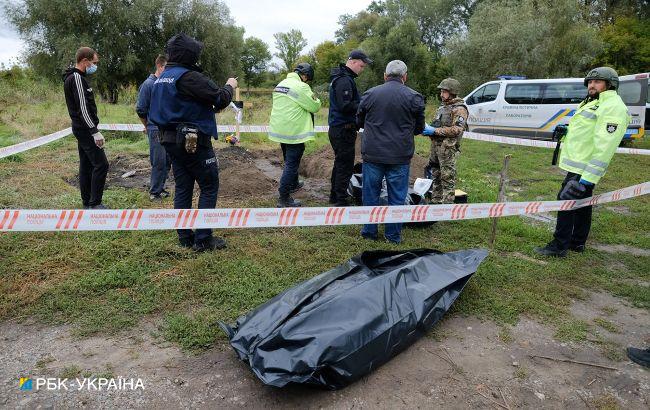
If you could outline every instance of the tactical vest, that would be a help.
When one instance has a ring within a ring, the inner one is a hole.
[[[447,105],[443,105],[438,108],[435,118],[431,125],[437,128],[440,127],[449,127],[453,125],[453,117],[452,113],[454,108],[461,106],[467,110],[467,106],[461,101],[451,104]],[[464,128],[466,132],[468,130],[467,119],[465,119]]]
[[[191,125],[199,129],[200,132],[208,136],[217,136],[217,127],[215,115],[212,107],[202,104],[198,102],[180,97],[176,86],[177,81],[186,73],[191,70],[178,66],[173,66],[165,69],[161,75],[154,83],[152,88],[149,118],[152,123],[158,125],[161,129],[166,130],[175,129],[177,125],[182,124]]]

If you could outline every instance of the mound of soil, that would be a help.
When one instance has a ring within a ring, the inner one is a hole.
[[[318,151],[302,159],[300,167],[300,174],[310,178],[329,179],[331,175],[334,159],[334,153],[331,146],[327,145]],[[424,174],[424,168],[428,163],[428,159],[420,156],[416,154],[412,159],[410,165],[410,184],[413,184],[416,178],[422,178]],[[355,151],[355,163],[362,163],[361,152],[361,138],[356,138]]]
[[[240,146],[230,146],[216,150],[220,176],[219,199],[246,204],[251,198],[265,199],[278,197],[277,191],[282,173],[282,154],[279,149],[250,151]],[[330,187],[330,178],[334,157],[332,147],[328,145],[313,154],[303,157],[299,172],[305,183],[304,189],[295,194],[296,198],[309,201],[323,202],[328,199]],[[121,153],[113,158],[109,158],[109,169],[106,186],[149,191],[151,169],[148,155],[142,154]],[[415,155],[411,163],[411,183],[418,177],[422,176],[427,159]],[[167,183],[167,189],[173,193],[174,183],[173,172],[170,172]],[[357,138],[355,162],[361,162],[360,147],[360,138]],[[78,174],[66,181],[77,188],[79,181]],[[198,184],[195,188],[195,196],[198,196]]]
[[[266,198],[274,196],[277,191],[277,182],[272,175],[268,175],[257,165],[258,160],[254,154],[238,145],[221,149],[217,151],[217,156],[219,160],[220,185],[219,190],[219,198],[244,201],[251,198]]]

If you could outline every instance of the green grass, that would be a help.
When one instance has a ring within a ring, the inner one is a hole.
[[[221,231],[230,245],[223,251],[198,255],[177,246],[174,231],[47,233],[0,233],[0,319],[31,317],[46,323],[73,323],[78,335],[111,334],[130,328],[143,319],[160,318],[160,335],[188,350],[205,349],[224,336],[215,322],[230,322],[287,288],[328,269],[367,249],[435,248],[444,251],[486,246],[492,222],[486,219],[439,223],[426,229],[405,229],[403,245],[397,246],[359,240],[359,226]],[[650,281],[650,258],[623,254],[614,255],[591,249],[582,254],[571,253],[566,259],[544,259],[536,256],[532,248],[549,241],[552,227],[517,217],[499,219],[497,244],[452,309],[452,314],[472,315],[494,320],[504,325],[500,338],[508,344],[512,337],[508,329],[524,314],[554,327],[559,340],[584,341],[595,326],[605,327],[605,320],[590,324],[573,318],[569,310],[572,300],[585,298],[586,290],[605,290],[645,309],[650,309],[650,291],[633,283]],[[494,202],[503,155],[511,154],[508,189],[508,201],[553,200],[563,176],[550,163],[552,150],[501,145],[464,140],[459,165],[458,187],[469,193],[470,202]],[[76,178],[78,162],[74,138],[65,139],[0,162],[0,208],[68,208],[79,206],[78,189],[66,181]],[[0,147],[69,126],[60,92],[31,101],[18,101],[0,112]],[[629,214],[620,214],[603,205],[596,208],[590,242],[650,249],[650,197],[644,197],[615,204],[627,208]],[[646,181],[650,158],[618,154],[598,188],[598,193]],[[141,133],[106,132],[109,159],[121,153],[147,155],[147,142]],[[115,208],[149,207],[146,191],[111,187],[105,194],[106,205]],[[102,122],[137,123],[132,106],[99,104]],[[246,123],[267,123],[269,105],[264,97],[258,97]],[[243,134],[242,146],[253,150],[274,147],[263,134]],[[306,149],[307,156],[328,144],[327,134],[320,134]],[[428,157],[429,139],[417,138],[416,154]],[[234,206],[272,206],[271,201],[253,199]],[[233,123],[228,110],[218,116],[221,124]],[[325,124],[326,110],[322,108],[316,123]]]

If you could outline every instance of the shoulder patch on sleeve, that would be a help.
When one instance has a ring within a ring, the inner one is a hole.
[[[612,133],[616,132],[617,128],[618,128],[618,124],[612,123],[607,123],[606,129],[608,133]]]

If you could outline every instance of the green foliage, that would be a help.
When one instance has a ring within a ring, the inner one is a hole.
[[[650,65],[650,32],[647,27],[650,27],[650,19],[641,19],[635,16],[623,16],[615,19],[613,23],[604,26],[600,32],[600,36],[604,44],[603,48],[596,58],[593,65],[598,66],[604,65],[613,67],[617,70],[619,75],[631,74],[643,72],[648,72]]]
[[[595,29],[582,18],[576,0],[560,0],[552,3],[552,7],[535,0],[493,0],[481,3],[469,21],[469,33],[455,38],[448,43],[450,61],[455,77],[459,79],[465,91],[469,91],[474,87],[501,74],[514,74],[523,75],[533,78],[548,78],[582,76],[590,66],[592,58],[602,46]],[[504,21],[504,15],[508,15],[508,19]]]
[[[347,55],[351,49],[346,46],[346,44],[337,44],[331,41],[326,41],[316,46],[310,53],[310,58],[315,70],[315,74],[313,83],[316,85],[329,83],[330,73],[331,69],[338,66],[338,65],[346,60]]]
[[[247,87],[260,85],[263,80],[263,73],[267,68],[268,63],[271,58],[271,55],[267,44],[260,39],[255,37],[247,37],[244,42],[243,51],[241,60],[242,64],[242,70],[244,74],[244,80],[247,86]]]
[[[97,87],[105,98],[112,102],[117,102],[119,86],[141,82],[153,67],[156,55],[162,52],[167,39],[181,31],[202,41],[205,45],[201,60],[202,65],[208,74],[218,80],[224,80],[238,70],[243,41],[243,30],[234,26],[227,7],[218,1],[204,0],[135,0],[127,2],[116,0],[99,0],[91,2],[80,0],[24,0],[7,6],[9,20],[17,29],[27,44],[27,62],[39,74],[53,79],[58,77],[64,68],[74,62],[74,54],[79,46],[90,46],[100,54],[99,69],[95,77]]]
[[[298,58],[301,52],[307,44],[307,40],[303,36],[300,30],[293,29],[285,33],[282,32],[274,34],[274,36],[276,43],[276,47],[278,51],[275,56],[281,59],[285,66],[280,68],[286,72],[291,71],[298,62]]]

